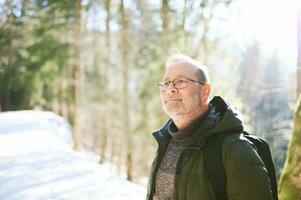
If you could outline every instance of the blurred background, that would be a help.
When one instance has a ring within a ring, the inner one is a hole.
[[[294,109],[297,97],[297,0],[277,1],[267,0],[124,0],[0,0],[0,112],[15,110],[45,110],[54,112],[62,116],[70,122],[73,128],[74,148],[79,151],[89,151],[98,156],[99,163],[110,163],[121,176],[145,186],[149,168],[157,146],[151,134],[162,126],[168,118],[161,110],[158,83],[163,75],[164,64],[168,56],[178,53],[186,54],[207,65],[211,76],[214,95],[222,95],[242,112],[248,132],[263,137],[269,142],[272,152],[278,180],[284,165],[288,144],[292,134]]]

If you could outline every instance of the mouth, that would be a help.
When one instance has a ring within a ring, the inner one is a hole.
[[[181,99],[177,98],[173,98],[171,99],[167,99],[166,102],[176,102],[183,101]]]

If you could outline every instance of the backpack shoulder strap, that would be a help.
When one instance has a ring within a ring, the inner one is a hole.
[[[209,137],[204,149],[204,160],[205,170],[212,187],[216,196],[216,199],[222,200],[226,200],[227,199],[226,186],[226,175],[224,169],[222,154],[222,145],[225,134],[218,134],[213,136]]]

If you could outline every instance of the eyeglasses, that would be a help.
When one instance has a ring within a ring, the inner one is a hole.
[[[180,77],[182,78],[177,78],[171,81],[165,81],[158,83],[159,86],[161,91],[164,91],[170,86],[171,82],[173,86],[177,89],[181,89],[186,87],[188,82],[190,82],[188,81],[198,83],[202,85],[203,85],[206,83],[198,81],[192,79],[186,78],[184,78]]]

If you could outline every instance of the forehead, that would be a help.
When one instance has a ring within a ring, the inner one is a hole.
[[[163,80],[172,79],[179,77],[185,77],[192,78],[196,78],[197,68],[187,63],[181,62],[177,62],[179,63],[175,63],[166,68],[163,78]]]

